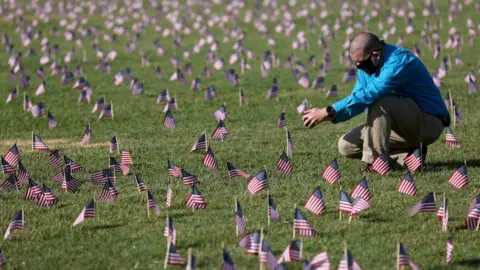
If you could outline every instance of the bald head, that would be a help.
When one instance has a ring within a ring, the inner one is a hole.
[[[371,33],[367,32],[360,32],[355,36],[351,42],[349,49],[350,54],[351,58],[355,61],[362,61],[364,58],[369,56],[373,51],[378,50],[382,48],[382,43],[377,36]]]

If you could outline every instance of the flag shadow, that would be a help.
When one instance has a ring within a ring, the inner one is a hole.
[[[121,227],[122,227],[126,224],[106,224],[102,225],[98,225],[90,227],[87,227],[91,230],[97,231],[98,230],[109,229],[113,229]]]
[[[480,266],[480,258],[467,258],[469,259],[464,259],[457,262],[452,263],[455,265],[467,266],[476,269]]]
[[[465,164],[464,161],[459,160],[445,161],[440,161],[428,162],[428,160],[427,159],[426,166],[426,170],[429,171],[441,169],[446,169],[453,170],[458,168]],[[471,160],[466,160],[467,167],[480,167],[480,159],[469,159]]]

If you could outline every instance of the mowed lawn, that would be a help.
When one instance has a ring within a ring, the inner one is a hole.
[[[417,197],[409,197],[396,191],[405,171],[392,171],[388,176],[368,175],[367,179],[373,194],[373,207],[348,223],[348,218],[339,219],[338,204],[340,188],[349,192],[362,177],[363,163],[338,156],[337,143],[341,135],[364,121],[365,115],[337,125],[326,123],[310,130],[304,127],[296,109],[305,96],[313,107],[326,106],[348,95],[354,84],[340,82],[345,69],[339,60],[348,24],[343,21],[334,41],[326,37],[335,68],[325,78],[327,91],[334,83],[339,87],[339,98],[325,98],[325,91],[302,88],[292,77],[291,70],[282,67],[291,51],[307,66],[308,57],[315,54],[318,65],[308,68],[311,80],[316,77],[319,62],[323,62],[323,49],[316,44],[322,33],[317,25],[315,33],[307,32],[310,47],[307,51],[291,50],[291,44],[298,31],[308,29],[305,18],[299,18],[292,37],[276,34],[277,46],[269,47],[266,38],[243,20],[244,11],[253,8],[249,5],[240,12],[240,27],[247,32],[243,45],[260,58],[266,50],[272,50],[280,56],[281,66],[271,71],[268,79],[260,76],[260,60],[248,61],[253,69],[240,76],[240,83],[248,102],[240,107],[237,88],[224,78],[223,71],[214,71],[211,78],[200,77],[208,45],[198,55],[191,52],[200,37],[198,31],[184,38],[183,49],[174,50],[171,36],[164,38],[150,26],[146,27],[137,44],[151,61],[151,67],[141,67],[139,52],[125,53],[123,47],[132,37],[120,36],[114,44],[105,43],[99,30],[98,39],[104,52],[115,50],[120,54],[112,64],[112,73],[104,75],[95,69],[97,62],[89,37],[82,40],[87,50],[88,62],[81,62],[83,49],[76,47],[77,55],[69,65],[70,70],[80,63],[94,89],[91,104],[77,104],[79,90],[71,90],[72,84],[61,85],[59,76],[47,76],[47,92],[38,98],[33,94],[41,81],[35,74],[41,56],[21,58],[32,79],[32,87],[20,90],[19,99],[1,106],[0,153],[5,153],[16,141],[24,164],[37,183],[46,183],[58,197],[58,204],[50,208],[37,208],[34,202],[23,200],[24,188],[19,192],[0,189],[0,227],[4,232],[16,211],[25,210],[25,229],[12,232],[10,239],[0,242],[8,269],[158,269],[163,267],[167,240],[163,236],[166,215],[172,216],[177,228],[177,249],[186,260],[188,248],[192,248],[200,269],[218,269],[223,261],[221,246],[223,240],[240,270],[258,268],[258,257],[249,255],[239,246],[240,236],[235,235],[234,202],[237,197],[247,218],[247,232],[264,230],[266,238],[278,258],[291,241],[294,204],[299,207],[320,234],[313,238],[302,238],[304,258],[310,259],[320,251],[327,251],[334,268],[339,264],[345,240],[352,254],[365,269],[391,269],[395,267],[397,242],[403,242],[414,262],[424,269],[441,269],[445,267],[446,239],[453,234],[456,242],[452,264],[446,269],[476,269],[480,263],[478,248],[480,237],[479,232],[465,230],[463,224],[471,200],[479,193],[480,153],[477,134],[480,130],[477,114],[479,96],[467,92],[464,77],[472,68],[477,72],[479,40],[472,46],[464,45],[460,54],[466,66],[453,68],[443,80],[442,96],[450,89],[465,118],[464,124],[455,126],[452,130],[461,142],[461,150],[446,148],[444,134],[429,149],[427,160],[430,170],[414,174],[418,189]],[[118,176],[116,185],[120,194],[113,203],[97,203],[97,216],[72,229],[71,225],[86,203],[101,193],[102,186],[92,186],[88,174],[74,174],[83,184],[79,193],[62,193],[60,184],[49,179],[59,171],[50,167],[47,153],[32,151],[31,132],[41,136],[51,149],[58,149],[91,172],[109,167],[108,141],[116,132],[121,148],[129,149],[133,158],[132,172],[140,173],[161,207],[161,216],[147,218],[145,193],[139,193],[134,175]],[[245,194],[247,181],[241,178],[228,179],[226,165],[228,161],[253,175],[266,167],[269,180],[269,191],[278,205],[282,221],[267,226],[267,191],[255,195]],[[223,104],[227,105],[228,117],[224,122],[231,134],[224,142],[207,138],[220,166],[217,170],[206,169],[202,164],[203,153],[189,153],[197,137],[205,131],[210,135],[217,123],[211,114]],[[167,174],[167,163],[169,159],[198,177],[201,183],[198,187],[208,203],[207,208],[193,212],[185,207],[185,200],[192,190]],[[449,201],[450,219],[448,234],[441,231],[442,226],[433,213],[421,213],[409,218],[410,208],[429,192],[436,192],[437,207],[445,194]],[[479,17],[472,5],[464,8],[451,25],[447,20],[448,6],[443,2],[439,4],[441,15],[427,18],[432,24],[439,18],[444,22],[440,31],[442,45],[447,41],[449,26],[454,25],[466,41],[466,19]],[[275,164],[286,145],[285,130],[276,127],[279,114],[284,109],[294,145],[293,173],[285,176],[275,171]],[[417,4],[416,33],[405,36],[405,48],[418,44],[423,54],[422,59],[430,71],[434,71],[441,61],[432,59],[433,52],[421,44],[420,32],[426,20]],[[187,85],[167,81],[175,69],[167,62],[176,53],[185,65],[182,53],[185,48],[192,53],[193,75],[186,76]],[[172,112],[178,126],[171,131],[162,125],[164,105],[156,105],[156,98],[164,88],[177,97],[179,111]],[[24,92],[35,103],[43,102],[59,123],[55,129],[48,128],[46,116],[35,119],[21,107]],[[63,29],[57,25],[61,16],[55,15],[49,23],[38,26],[53,44],[59,44],[63,56],[74,44],[63,39]],[[117,88],[111,79],[117,71],[127,68],[144,84],[145,94],[132,97],[127,82]],[[308,212],[302,206],[318,185],[322,188],[327,210],[318,217]],[[0,53],[1,100],[5,100],[17,83],[8,78],[7,52],[2,46]],[[471,185],[461,191],[456,189],[446,181],[466,160]],[[102,96],[113,103],[115,119],[97,120],[98,113],[91,114],[93,103]],[[339,184],[329,185],[321,176],[322,170],[336,157],[343,177]],[[228,61],[235,40],[222,43],[224,34],[216,27],[211,29],[220,43],[215,55]],[[205,102],[203,91],[189,90],[190,82],[197,76],[201,78],[202,90],[213,84],[217,90],[216,100]],[[25,53],[14,25],[2,20],[0,26],[12,39],[16,49]],[[329,22],[332,31],[341,6],[329,0],[327,7],[330,14],[322,23]],[[265,95],[275,75],[280,81],[279,99],[266,100]],[[368,22],[369,29],[376,32],[378,20],[385,22],[385,11],[400,3],[382,8],[380,16]],[[405,31],[405,19],[396,17],[397,33],[385,41],[395,44],[398,34]],[[79,143],[88,122],[93,130],[92,140],[83,146]],[[172,183],[174,199],[171,209],[165,209],[167,183]],[[153,41],[158,37],[166,51],[165,57],[156,56]],[[88,24],[104,29],[103,17],[92,15]],[[441,57],[450,55],[454,64],[455,51],[444,48]],[[166,75],[160,79],[153,75],[158,64]],[[62,36],[53,36],[50,30],[55,26],[62,30]],[[301,263],[288,263],[288,269],[301,269]],[[40,53],[40,40],[34,40],[31,46]],[[224,4],[212,7],[213,11],[222,14]],[[171,26],[166,20],[160,20],[162,27]],[[267,22],[272,27],[281,20],[281,15],[276,22]],[[192,11],[199,13],[203,8],[195,7]],[[33,19],[31,12],[27,12],[26,19]],[[238,64],[230,66],[240,73]],[[318,17],[319,8],[312,13]],[[296,12],[301,4],[291,9]],[[126,23],[130,27],[135,20]]]

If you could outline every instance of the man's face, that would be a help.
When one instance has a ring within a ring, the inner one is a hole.
[[[381,56],[381,52],[377,50],[376,50],[371,53],[367,54],[361,51],[356,51],[353,53],[351,55],[352,60],[356,62],[357,69],[361,69],[370,75],[374,73],[380,62]]]

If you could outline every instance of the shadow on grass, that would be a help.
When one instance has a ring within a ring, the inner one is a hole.
[[[468,258],[470,259],[465,259],[454,263],[455,265],[459,265],[471,267],[475,267],[477,270],[480,265],[480,258]]]
[[[390,222],[393,220],[391,219],[378,217],[370,214],[362,216],[360,216],[360,220],[365,221],[363,222],[376,223],[385,223]]]
[[[459,160],[447,161],[442,161],[428,162],[428,159],[426,164],[427,168],[427,171],[430,171],[440,169],[449,169],[451,170],[456,169],[464,165],[464,161]],[[470,167],[480,167],[480,159],[469,159],[471,160],[466,160],[467,166]]]
[[[112,229],[122,227],[126,224],[106,224],[104,225],[98,225],[91,227],[89,227],[90,230],[94,230],[97,231],[95,230]]]

